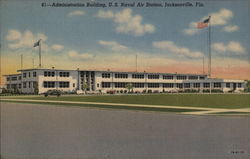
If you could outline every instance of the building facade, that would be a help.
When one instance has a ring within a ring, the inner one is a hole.
[[[122,92],[126,92],[129,90],[127,88],[128,84],[132,85],[133,92],[179,92],[189,90],[193,90],[203,92],[206,90],[219,90],[225,92],[232,91],[236,92],[239,91],[243,91],[246,86],[246,82],[243,80],[231,80],[210,78],[206,75],[200,74],[183,74],[159,73],[137,72],[121,72],[107,71],[75,70],[63,70],[57,69],[51,68],[53,69],[28,69],[18,70],[19,74],[5,75],[6,79],[6,88],[10,90],[15,90],[24,93],[34,93],[36,92],[40,94],[45,92],[49,90],[57,89],[66,92],[81,92],[84,90],[91,92],[100,92],[105,93],[109,91]]]

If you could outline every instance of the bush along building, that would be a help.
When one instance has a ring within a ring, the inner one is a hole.
[[[98,92],[107,93],[121,93],[132,92],[141,93],[174,92],[238,92],[243,91],[246,87],[246,82],[243,80],[233,80],[210,78],[206,75],[202,74],[187,74],[159,73],[137,72],[122,72],[110,71],[78,70],[64,70],[51,68],[53,69],[26,69],[18,70],[19,74],[13,74],[5,75],[6,79],[6,87],[8,91],[23,93],[31,93],[40,94],[50,90],[59,90],[70,93]]]

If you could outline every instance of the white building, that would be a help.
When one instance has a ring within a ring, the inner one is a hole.
[[[63,70],[57,69],[51,68],[53,69],[28,69],[18,70],[19,74],[5,75],[6,79],[6,88],[12,90],[17,90],[23,93],[33,93],[37,91],[40,94],[52,89],[56,89],[61,90],[67,92],[74,92],[84,90],[85,85],[87,85],[87,91],[106,92],[110,91],[123,92],[127,92],[127,84],[133,84],[133,92],[175,92],[180,91],[195,90],[200,92],[214,90],[220,90],[224,92],[233,91],[243,91],[246,86],[246,82],[243,80],[231,80],[208,78],[207,75],[199,74],[183,74],[159,73],[137,72],[121,72],[107,71],[75,70]]]

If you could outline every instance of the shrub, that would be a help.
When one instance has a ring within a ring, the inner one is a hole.
[[[159,93],[159,91],[158,90],[154,90],[153,93]]]
[[[148,90],[147,94],[148,93],[152,93],[152,90]]]

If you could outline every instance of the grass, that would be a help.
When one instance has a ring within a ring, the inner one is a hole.
[[[111,105],[113,106],[107,105],[100,105],[90,104],[92,105],[86,104],[78,104],[56,103],[37,102],[21,102],[21,103],[37,104],[41,104],[45,105],[46,104],[50,105],[65,106],[77,106],[81,107],[96,108],[107,108],[118,109],[135,110],[152,111],[169,112],[192,112],[199,111],[201,110],[189,109],[182,109],[166,108],[154,108],[144,107],[146,108],[138,107],[131,107],[127,106]],[[16,103],[20,103],[20,102],[14,101],[9,101],[7,102]]]
[[[47,100],[71,101],[86,102],[95,102],[112,103],[135,104],[159,105],[180,106],[204,107],[211,108],[227,108],[231,109],[240,108],[250,108],[250,94],[149,94],[147,95],[110,95],[105,96],[101,95],[97,96],[70,96],[52,97],[34,96],[30,97],[28,96],[24,97],[16,96],[10,98],[21,99]]]

